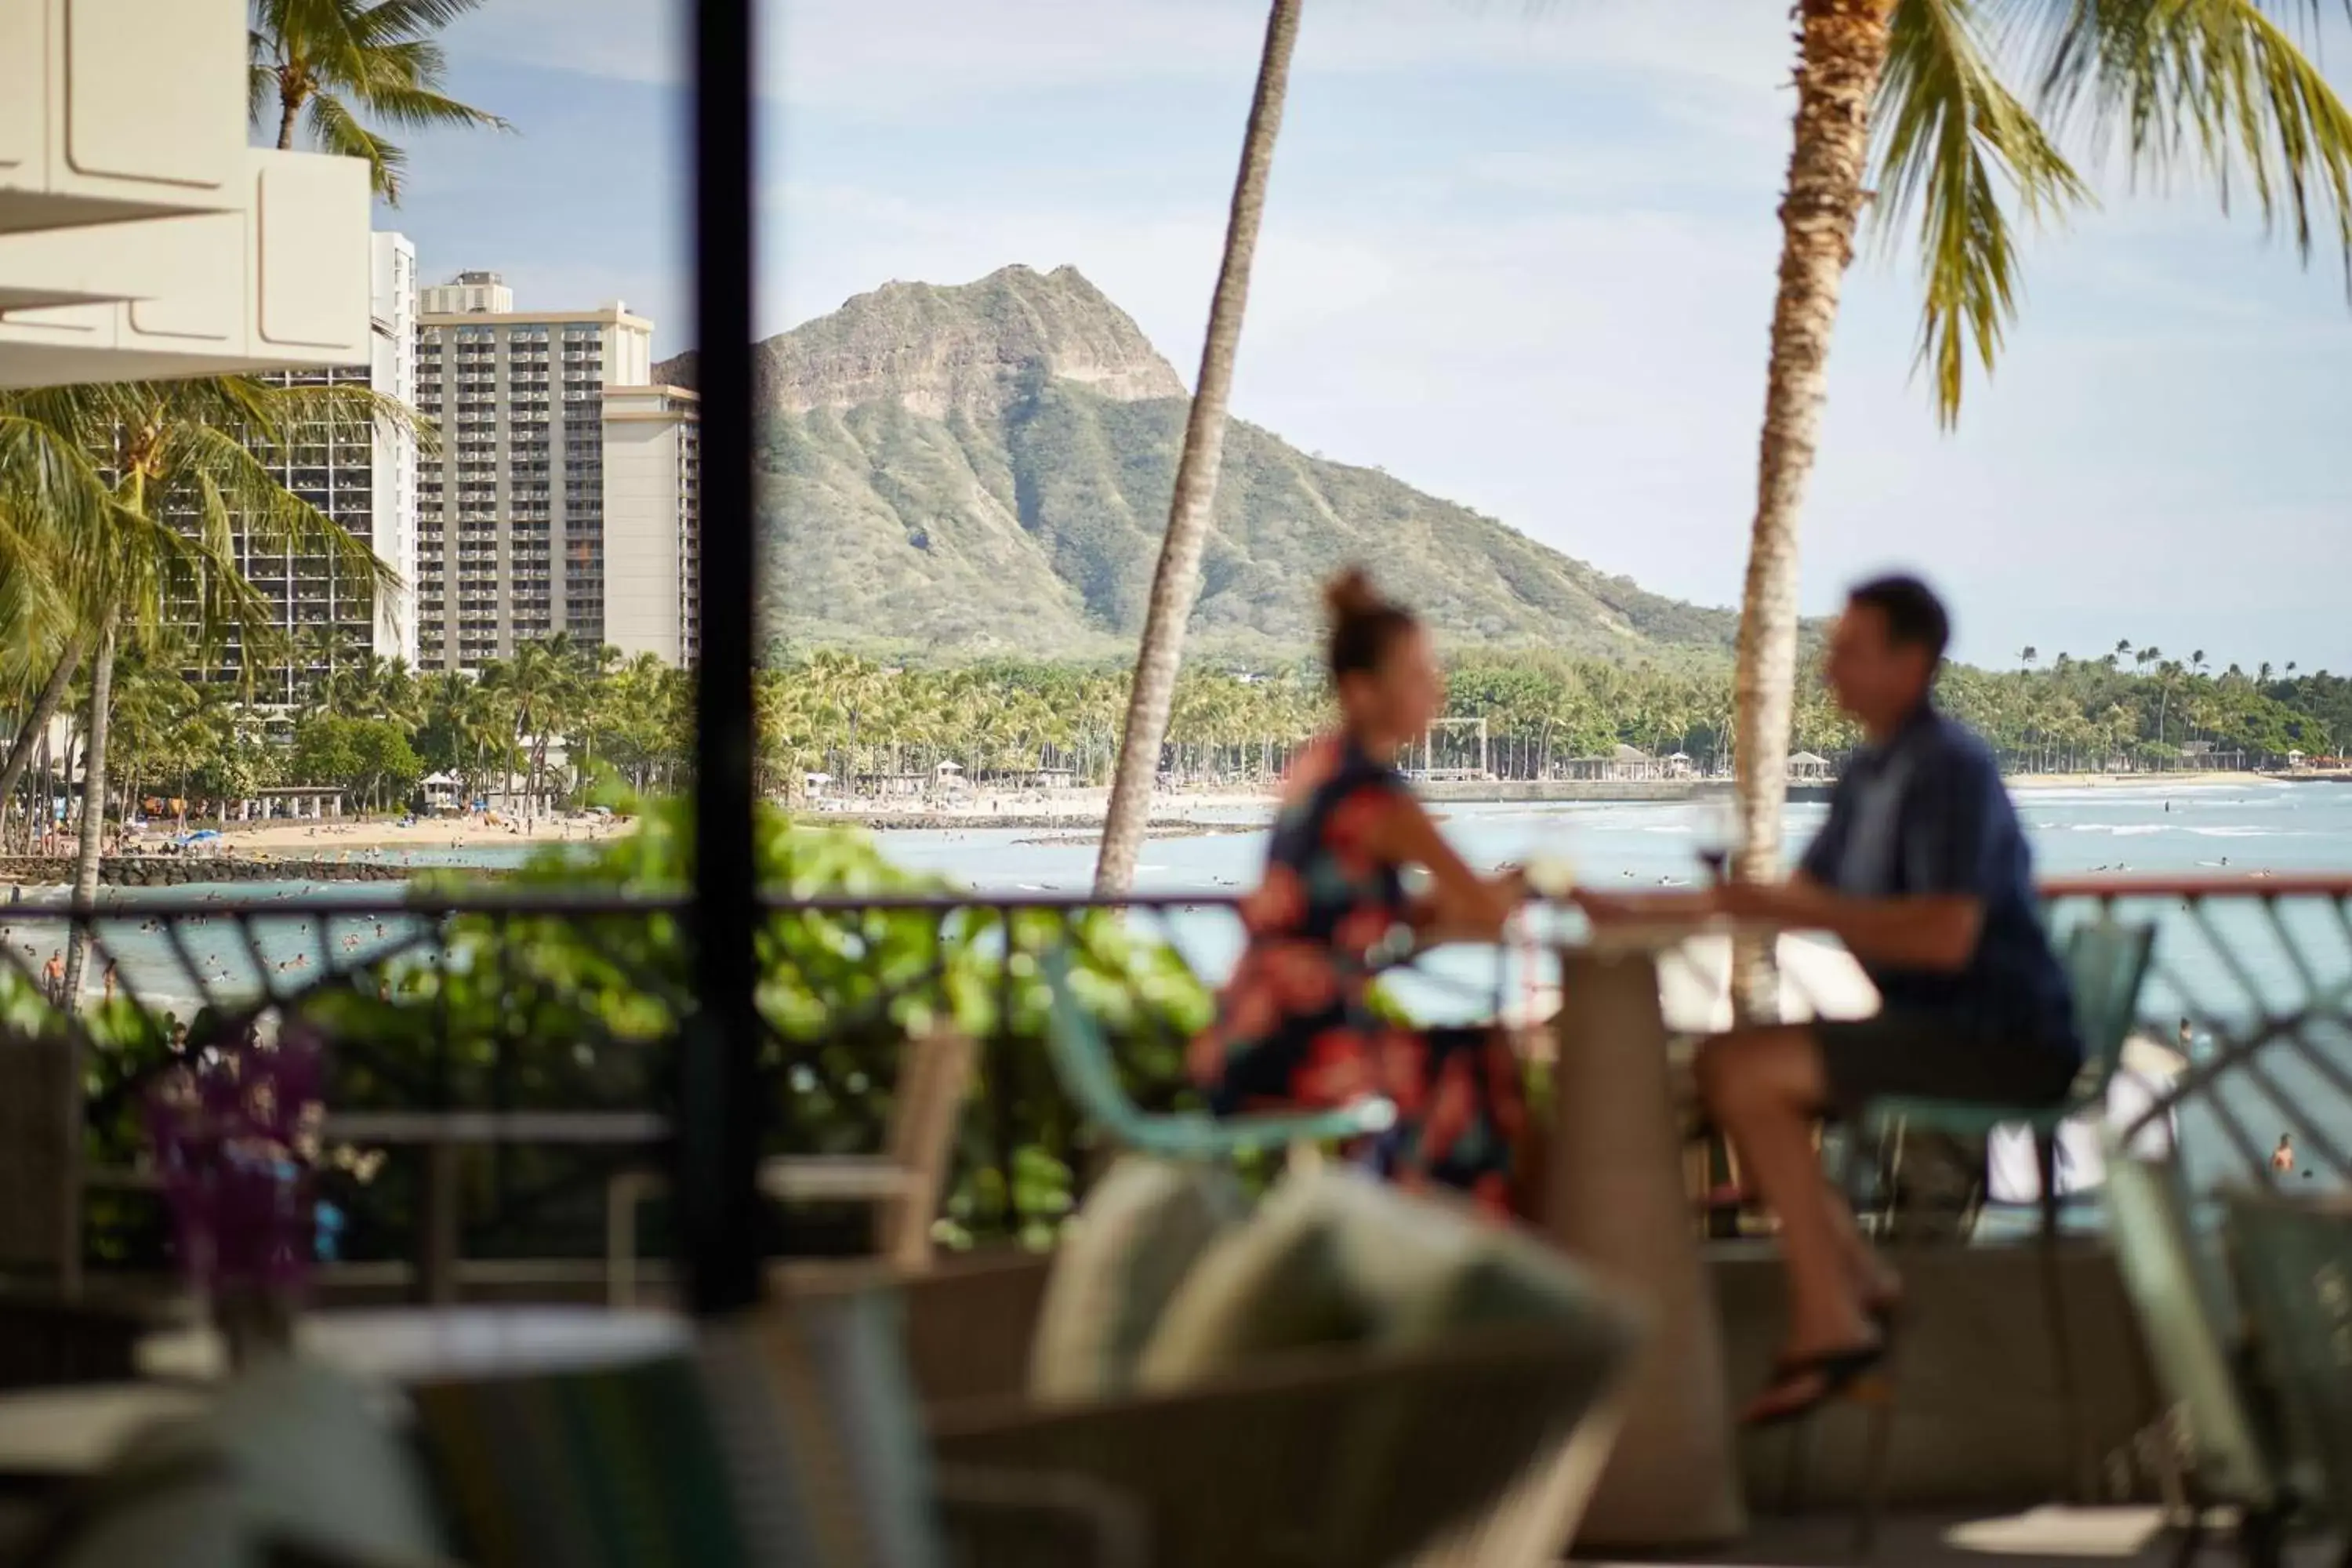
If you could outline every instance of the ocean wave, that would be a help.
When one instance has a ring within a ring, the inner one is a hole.
[[[2049,828],[2063,826],[2069,831],[2083,833],[2101,833],[2117,837],[2137,837],[2153,835],[2166,831],[2168,825],[2158,824],[2122,824],[2104,823],[2056,824],[2043,823],[2042,827]]]

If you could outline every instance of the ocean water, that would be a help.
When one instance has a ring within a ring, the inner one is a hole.
[[[2252,782],[2215,784],[2031,787],[2015,797],[2042,876],[2101,873],[2243,878],[2251,893],[2270,875],[2352,872],[2352,786]],[[209,884],[113,894],[104,938],[124,982],[152,1004],[189,1010],[200,991],[217,996],[286,990],[403,943],[415,930],[402,916],[342,911],[398,896],[394,884]],[[2141,1010],[2168,1045],[2175,1018],[2193,1018],[2191,1060],[2210,1050],[2214,1030],[2237,1031],[2297,1008],[2316,990],[2340,1016],[2352,994],[2352,926],[2333,904],[2288,900],[2274,915],[2251,898],[2195,910],[2169,900],[2140,901],[2129,912],[2158,922],[2158,961]],[[1695,852],[1702,809],[1685,803],[1441,806],[1444,831],[1473,864],[1489,868],[1541,853],[1570,858],[1585,885],[1628,889],[1691,884],[1700,873]],[[2282,1047],[2265,1054],[2260,1072],[2233,1074],[2179,1120],[2183,1151],[2227,1171],[2256,1163],[2282,1130],[2352,1150],[2352,1031],[2336,1030],[2326,1044],[2332,1058],[2315,1065]],[[1097,840],[1090,831],[974,828],[882,834],[891,858],[989,895],[1080,894],[1090,886]],[[1399,999],[1431,1022],[1481,1018],[1552,977],[1540,951],[1464,948],[1431,955],[1396,984]],[[1150,839],[1137,879],[1139,891],[1229,898],[1255,882],[1266,847],[1257,814],[1234,809],[1199,817],[1225,830]],[[1173,942],[1204,979],[1221,978],[1240,949],[1240,932],[1230,910],[1200,907],[1135,918],[1143,928]],[[36,975],[63,932],[41,913],[51,893],[0,909],[0,953]],[[164,901],[260,902],[264,911],[245,926],[217,915],[172,934],[142,920],[141,906]],[[524,851],[501,845],[467,853],[414,851],[415,865],[510,864]],[[1788,833],[1792,858],[1820,824],[1822,806],[1792,806]],[[2352,1187],[2352,1173],[2317,1172],[2329,1188]]]
[[[2042,876],[2107,872],[2245,877],[2251,891],[2265,873],[2352,872],[2352,786],[2248,781],[2242,784],[2035,787],[2015,795]],[[333,907],[395,899],[394,884],[316,884],[290,881],[109,890],[105,937],[127,980],[172,1002],[183,998],[191,965],[224,990],[252,989],[265,972],[292,981],[401,940],[410,929],[396,917],[335,915]],[[1632,889],[1690,884],[1700,875],[1695,853],[1702,809],[1690,802],[1535,805],[1476,804],[1437,807],[1445,834],[1474,866],[1495,867],[1541,853],[1570,858],[1585,885]],[[1090,887],[1097,838],[1090,829],[890,830],[878,836],[893,860],[989,895],[1077,894]],[[1261,813],[1236,808],[1199,814],[1209,831],[1149,840],[1136,881],[1139,892],[1232,897],[1255,883],[1266,847]],[[142,927],[142,905],[188,901],[261,903],[250,946],[226,918],[187,931],[184,960],[163,931]],[[1221,975],[1237,950],[1238,933],[1228,914],[1202,910],[1157,921],[1204,975]],[[50,890],[0,910],[5,951],[37,972],[60,933],[39,911],[61,900]],[[1437,1016],[1454,1016],[1492,995],[1496,965],[1489,955],[1453,954],[1436,970],[1453,994],[1414,998]],[[521,846],[408,851],[406,862],[422,868],[514,864],[528,851]],[[2291,962],[2274,942],[2248,945],[2242,956],[2264,977],[2292,979]],[[1790,806],[1787,844],[1792,859],[1820,825],[1822,805]],[[2233,976],[2184,937],[2175,946],[2193,974],[2235,985]],[[2221,1010],[2219,994],[2184,1010]]]

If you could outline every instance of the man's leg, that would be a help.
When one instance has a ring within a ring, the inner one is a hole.
[[[1855,1283],[1855,1262],[1869,1260],[1844,1205],[1824,1179],[1811,1136],[1812,1124],[1828,1094],[1820,1058],[1809,1030],[1797,1025],[1735,1030],[1703,1044],[1696,1061],[1697,1088],[1712,1119],[1732,1142],[1760,1197],[1777,1217],[1791,1291],[1787,1351],[1799,1355],[1846,1349],[1865,1342],[1871,1337]]]

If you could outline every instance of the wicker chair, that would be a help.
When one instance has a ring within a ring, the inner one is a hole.
[[[1084,1405],[1036,1406],[1024,1392],[1032,1335],[1052,1260],[1043,1254],[1004,1253],[956,1258],[900,1280],[908,1365],[941,1464],[1085,1479],[1141,1505],[1153,1564],[1215,1563],[1220,1568],[1332,1568],[1411,1563],[1417,1568],[1537,1568],[1558,1561],[1596,1483],[1619,1424],[1616,1396],[1631,1352],[1596,1360],[1590,1338],[1536,1329],[1472,1334],[1432,1349],[1391,1354],[1339,1345],[1271,1358],[1213,1384]],[[796,1290],[861,1288],[837,1273],[795,1279]]]

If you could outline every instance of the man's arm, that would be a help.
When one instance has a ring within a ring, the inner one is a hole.
[[[1858,899],[1822,886],[1800,870],[1785,884],[1738,884],[1686,892],[1612,894],[1579,892],[1574,900],[1597,922],[1678,921],[1717,916],[1834,934],[1859,960],[1901,968],[1954,973],[1965,967],[1974,953],[1983,913],[1982,900],[1970,894],[1944,894]]]
[[[1735,884],[1719,890],[1720,908],[1730,916],[1825,931],[1838,938],[1860,961],[1897,968],[1951,973],[1965,968],[1975,952],[1983,921],[1983,900],[1970,893],[1941,893],[1858,899],[1820,885],[1801,872],[1786,883],[1776,885]]]

